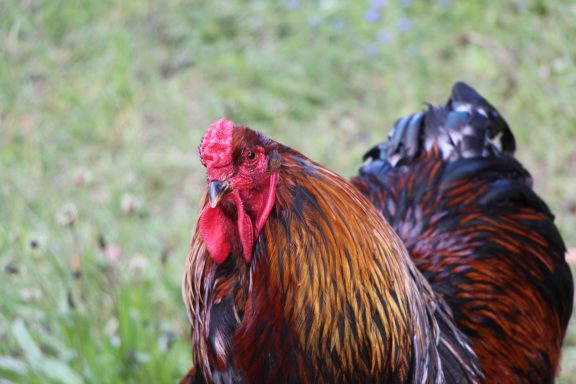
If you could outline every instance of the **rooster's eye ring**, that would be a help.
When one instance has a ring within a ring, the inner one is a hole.
[[[255,152],[251,151],[249,151],[247,156],[249,160],[254,160],[256,156]]]

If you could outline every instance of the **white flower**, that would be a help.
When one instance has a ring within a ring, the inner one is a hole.
[[[124,213],[129,214],[135,213],[141,209],[143,204],[141,199],[131,194],[127,193],[126,193],[122,196],[121,201],[121,208]]]
[[[77,218],[78,214],[77,208],[74,203],[68,202],[58,211],[56,215],[56,219],[57,223],[63,226],[73,226]]]

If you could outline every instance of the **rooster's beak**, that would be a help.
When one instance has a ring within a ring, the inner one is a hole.
[[[230,186],[228,182],[223,182],[216,180],[210,181],[209,190],[209,197],[210,205],[213,209],[217,206],[222,197],[226,194],[231,191]]]

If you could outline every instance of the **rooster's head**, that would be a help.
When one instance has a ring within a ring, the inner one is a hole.
[[[210,126],[200,145],[200,155],[202,164],[206,167],[208,179],[208,204],[204,206],[199,219],[200,234],[213,260],[219,264],[225,261],[231,252],[240,251],[240,247],[246,263],[252,260],[252,248],[274,205],[280,158],[277,152],[278,144],[259,133],[246,127],[235,127],[232,121],[221,119]]]

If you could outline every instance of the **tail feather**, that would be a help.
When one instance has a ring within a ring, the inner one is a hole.
[[[424,111],[398,120],[385,143],[379,144],[366,153],[360,175],[351,181],[382,213],[401,237],[417,267],[428,279],[437,295],[445,299],[459,327],[472,341],[473,347],[479,358],[488,383],[514,381],[536,383],[552,383],[558,368],[562,341],[572,312],[573,298],[573,279],[565,257],[566,248],[547,205],[532,189],[532,176],[514,157],[516,145],[511,129],[498,111],[471,87],[460,82],[454,85],[451,96],[445,105],[438,107],[430,106]],[[446,379],[459,371],[448,369]]]
[[[447,103],[446,108],[459,112],[461,111],[469,113],[469,120],[467,126],[471,128],[481,137],[484,139],[484,146],[489,145],[494,147],[507,154],[514,154],[516,146],[514,137],[507,123],[497,110],[485,99],[471,87],[462,82],[458,82],[453,86],[451,98]],[[470,149],[480,150],[482,147],[471,147]]]
[[[406,164],[413,160],[422,148],[429,152],[433,147],[439,147],[444,160],[451,161],[461,158],[484,157],[492,155],[503,154],[514,155],[516,146],[514,137],[507,123],[497,110],[472,88],[463,82],[458,82],[453,87],[451,97],[444,107],[435,107],[429,104],[427,111],[407,116],[397,121],[389,136],[389,141],[373,148],[364,155],[365,166],[376,160],[385,160],[393,166]]]

